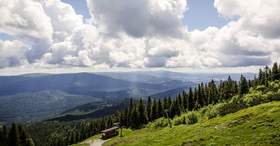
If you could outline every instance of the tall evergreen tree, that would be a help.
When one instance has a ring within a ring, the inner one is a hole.
[[[276,62],[273,64],[272,73],[272,79],[275,80],[279,79],[279,75],[277,74],[279,74],[278,70],[279,72],[278,65]]]
[[[20,144],[22,146],[26,146],[28,137],[27,134],[21,125],[18,125],[18,130],[19,134]]]
[[[4,146],[8,145],[8,136],[7,127],[4,125],[0,125],[0,141],[2,144]]]
[[[151,118],[152,114],[152,102],[151,97],[148,97],[148,99],[146,109],[147,116],[150,122],[152,120],[152,116]],[[166,100],[166,99],[165,98],[165,100]]]
[[[158,118],[158,110],[157,112],[158,108],[156,99],[153,100],[152,111],[152,117],[151,115],[152,120],[154,120]]]
[[[141,98],[138,104],[138,111],[139,115],[138,119],[139,117],[139,122],[142,124],[147,124],[147,120],[148,122],[147,117],[145,110],[145,106],[142,99]]]
[[[195,102],[193,93],[192,88],[189,88],[188,99],[188,110],[190,111],[194,109],[195,107]]]
[[[163,116],[164,114],[164,109],[160,99],[159,98],[157,105],[158,118]]]
[[[181,94],[178,94],[176,98],[177,101],[180,109],[184,108],[183,107],[183,104]]]
[[[13,123],[10,129],[8,139],[9,137],[9,146],[19,146],[20,144],[20,139],[17,125]]]
[[[130,121],[131,128],[136,129],[140,127],[139,116],[138,117],[139,114],[136,108],[133,108],[131,114],[130,120],[131,122]]]
[[[182,96],[183,104],[183,108],[184,110],[188,110],[188,94],[184,91],[183,90]]]
[[[264,84],[264,74],[262,70],[263,69],[259,69],[258,81],[258,85],[260,85]]]
[[[246,78],[242,75],[241,74],[240,81],[239,92],[240,96],[242,96],[248,92],[249,91],[248,84]]]
[[[170,108],[169,112],[169,116],[170,118],[174,118],[176,115],[180,115],[181,111],[180,112],[179,104],[177,100],[174,100],[171,105]]]
[[[132,112],[134,108],[134,102],[132,98],[130,98],[129,102],[128,111],[127,115],[128,113],[127,117],[128,115],[128,123],[133,122],[131,120]]]
[[[200,108],[204,106],[204,101],[203,97],[202,93],[203,95],[202,91],[203,91],[200,83],[197,88],[197,90],[195,90],[194,95],[195,93],[196,103],[196,109]]]
[[[163,105],[163,107],[165,110],[169,108],[170,106],[168,102],[168,99],[166,98],[164,98]]]
[[[209,104],[213,104],[218,102],[218,96],[219,98],[218,91],[218,90],[214,81],[215,80],[211,80],[208,84],[208,102]]]

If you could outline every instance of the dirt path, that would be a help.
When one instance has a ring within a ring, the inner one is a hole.
[[[107,141],[109,140],[107,140],[98,139],[93,141],[91,140],[84,142],[91,145],[89,146],[102,146],[104,142],[105,143]]]

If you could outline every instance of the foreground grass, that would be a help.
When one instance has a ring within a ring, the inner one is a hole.
[[[109,141],[104,144],[106,146],[118,145],[123,146],[157,146],[172,145],[170,146],[185,145],[187,146],[192,145],[263,145],[267,146],[272,145],[280,145],[280,101],[276,102],[272,102],[249,108],[234,113],[208,120],[201,121],[196,124],[192,125],[182,125],[176,126],[172,128],[167,128],[169,127],[159,129],[153,128],[146,128],[138,130],[133,131],[129,130],[124,130],[124,137],[116,137]]]

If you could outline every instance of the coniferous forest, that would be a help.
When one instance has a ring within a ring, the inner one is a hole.
[[[216,113],[209,113],[207,118],[212,118],[216,116],[235,112],[248,106],[270,101],[275,100],[280,100],[279,97],[269,98],[262,100],[249,99],[244,97],[250,90],[257,89],[270,86],[270,82],[275,81],[280,79],[280,66],[276,63],[270,68],[266,66],[264,69],[260,69],[258,75],[256,75],[254,79],[250,80],[241,75],[239,81],[232,80],[230,75],[227,80],[217,81],[212,80],[207,83],[201,83],[194,88],[184,89],[186,90],[175,97],[167,97],[163,99],[159,99],[151,97],[139,99],[129,99],[128,105],[124,110],[116,112],[112,115],[97,119],[69,122],[48,121],[36,123],[31,123],[23,125],[14,124],[7,126],[4,125],[0,127],[0,140],[1,146],[31,146],[35,145],[42,146],[64,146],[80,142],[81,141],[96,134],[105,129],[112,127],[114,123],[119,122],[121,127],[136,129],[142,128],[150,122],[163,117],[167,119],[173,119],[185,113],[198,110],[202,108],[217,105]],[[184,119],[182,122],[194,123],[197,121],[195,115],[189,115],[188,120]]]

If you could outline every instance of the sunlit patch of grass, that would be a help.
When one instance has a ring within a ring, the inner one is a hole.
[[[217,117],[212,119],[199,121],[198,123],[191,125],[182,125],[174,126],[171,128],[167,127],[163,128],[151,128],[151,127],[133,131],[129,130],[124,130],[124,137],[116,137],[109,141],[104,144],[106,146],[116,145],[127,146],[159,146],[172,145],[170,146],[179,145],[241,145],[280,145],[280,101],[276,102],[272,102],[253,107],[238,111],[238,112]]]

